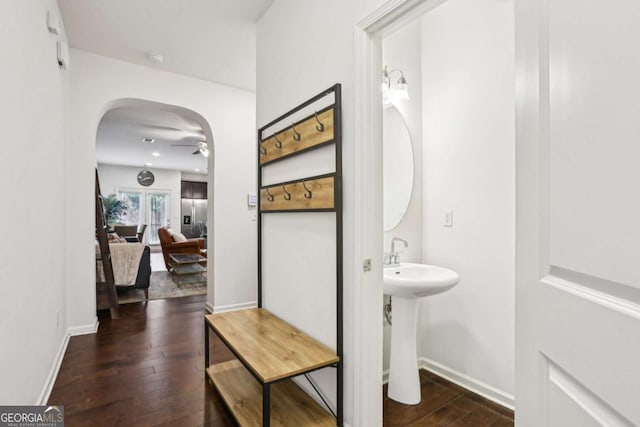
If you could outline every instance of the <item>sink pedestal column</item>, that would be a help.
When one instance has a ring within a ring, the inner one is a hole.
[[[387,396],[398,402],[406,404],[418,404],[421,400],[421,394],[417,355],[417,318],[418,298],[407,298],[392,296],[392,318],[390,362],[388,389]]]

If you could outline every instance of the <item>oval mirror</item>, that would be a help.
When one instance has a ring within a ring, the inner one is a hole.
[[[384,230],[389,231],[396,227],[402,220],[406,213],[411,198],[414,174],[414,161],[412,144],[408,128],[401,114],[393,105],[383,110],[383,178]]]

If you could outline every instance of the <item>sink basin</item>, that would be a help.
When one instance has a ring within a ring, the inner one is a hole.
[[[384,293],[388,295],[407,298],[417,298],[440,293],[452,288],[459,282],[459,275],[455,272],[446,268],[431,265],[410,263],[401,263],[398,267],[384,267],[383,287]]]
[[[402,263],[398,266],[384,268],[383,287],[384,293],[392,296],[393,323],[391,329],[391,343],[389,377],[387,394],[389,398],[401,403],[414,405],[421,401],[421,388],[418,370],[417,351],[417,330],[418,298],[445,292],[453,287],[459,282],[460,278],[456,272],[445,268],[426,264]]]

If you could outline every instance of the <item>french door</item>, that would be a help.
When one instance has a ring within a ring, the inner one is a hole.
[[[168,190],[144,190],[123,188],[119,190],[119,197],[127,206],[127,210],[122,219],[127,224],[135,225],[147,224],[147,228],[144,238],[144,243],[152,245],[159,244],[158,233],[158,229],[163,226],[170,226],[170,206],[171,192]]]

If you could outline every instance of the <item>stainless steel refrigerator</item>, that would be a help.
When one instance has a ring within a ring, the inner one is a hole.
[[[201,199],[181,199],[181,232],[188,238],[206,237],[207,211],[207,200]]]

